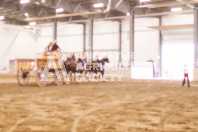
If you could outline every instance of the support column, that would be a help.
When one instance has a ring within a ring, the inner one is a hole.
[[[92,62],[93,58],[93,15],[90,15],[89,22],[89,51],[88,49],[89,53],[89,61]]]
[[[194,80],[198,80],[198,4],[193,5],[195,6],[194,11]]]
[[[20,9],[20,4],[17,4],[16,7],[16,11],[18,11],[19,13]]]
[[[135,34],[134,30],[134,26],[135,20],[134,22],[135,16],[135,11],[136,10],[132,9],[130,17],[130,36],[129,34],[130,42],[130,54],[131,52],[130,61],[130,66],[133,61],[134,63],[134,32]]]
[[[123,62],[122,61],[122,21],[120,19],[119,24],[119,63]]]
[[[53,40],[56,40],[57,38],[57,19],[54,19],[53,32]]]
[[[159,75],[159,77],[162,77],[162,40],[163,40],[162,36],[162,32],[163,31],[159,30],[159,53],[158,57],[159,55],[158,61]],[[162,24],[162,20],[160,16],[159,18],[159,26],[163,25]]]
[[[54,21],[53,26],[53,40],[56,40],[57,38],[57,19],[52,20]],[[56,7],[56,5],[55,0],[52,0],[52,6]],[[56,10],[54,10],[54,14],[56,15]]]
[[[83,52],[86,52],[86,24],[83,24]]]

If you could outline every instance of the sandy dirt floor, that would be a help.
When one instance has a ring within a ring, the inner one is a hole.
[[[31,131],[44,132],[122,132],[184,132],[198,132],[198,82],[192,82],[192,87],[181,87],[181,81],[155,80],[124,80],[120,82],[116,81],[117,82],[76,83],[66,84],[62,86],[58,86],[50,84],[43,88],[37,87],[34,79],[29,86],[22,87],[17,84],[15,77],[0,77],[0,132],[27,132]]]

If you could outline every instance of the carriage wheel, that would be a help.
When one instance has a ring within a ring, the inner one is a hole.
[[[44,74],[43,71],[44,70],[38,69],[36,73],[36,81],[38,86],[43,87],[47,84],[47,75]]]
[[[28,85],[29,80],[30,76],[29,71],[18,71],[17,74],[17,79],[20,86],[23,86]]]
[[[63,85],[64,81],[64,77],[63,76],[62,71],[58,70],[60,71],[58,71],[59,73],[57,76],[55,72],[54,79],[55,83],[58,85]]]

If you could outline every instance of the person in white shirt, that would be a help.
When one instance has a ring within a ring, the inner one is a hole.
[[[184,77],[182,86],[183,86],[185,85],[185,81],[187,77],[188,88],[189,86],[190,88],[190,84],[188,76],[188,70],[186,65],[184,65]]]
[[[48,46],[45,48],[45,52],[51,52],[51,50],[53,43],[51,41]]]

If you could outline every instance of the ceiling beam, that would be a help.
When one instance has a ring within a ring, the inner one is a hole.
[[[113,0],[112,3],[112,8],[124,13],[125,14],[129,12],[130,12],[130,3],[126,1],[122,0]]]
[[[71,3],[67,1],[62,1],[64,0],[60,1],[59,2],[59,3],[56,8],[63,8],[65,12],[72,13],[82,12],[86,12],[88,10],[84,8],[81,4],[75,3]],[[86,15],[81,15],[83,16],[81,17],[88,18],[88,16]]]
[[[191,1],[176,2],[166,2],[159,4],[149,4],[136,6],[134,7],[138,8],[160,8],[167,7],[180,6],[190,4],[194,4],[198,3],[198,0],[193,0]]]
[[[192,9],[194,8],[194,6],[190,4],[186,4],[186,6]],[[176,0],[179,2],[184,3],[184,1],[182,0]]]
[[[159,26],[153,26],[148,28],[151,28],[161,30],[169,30],[182,29],[193,29],[194,24],[185,24],[183,25],[173,25]]]
[[[27,18],[22,20],[28,22],[33,21],[38,21],[51,19],[60,18],[70,17],[79,16],[86,15],[99,14],[103,12],[100,10],[99,11],[87,12],[76,13],[68,14],[61,14],[49,16],[43,17]]]

